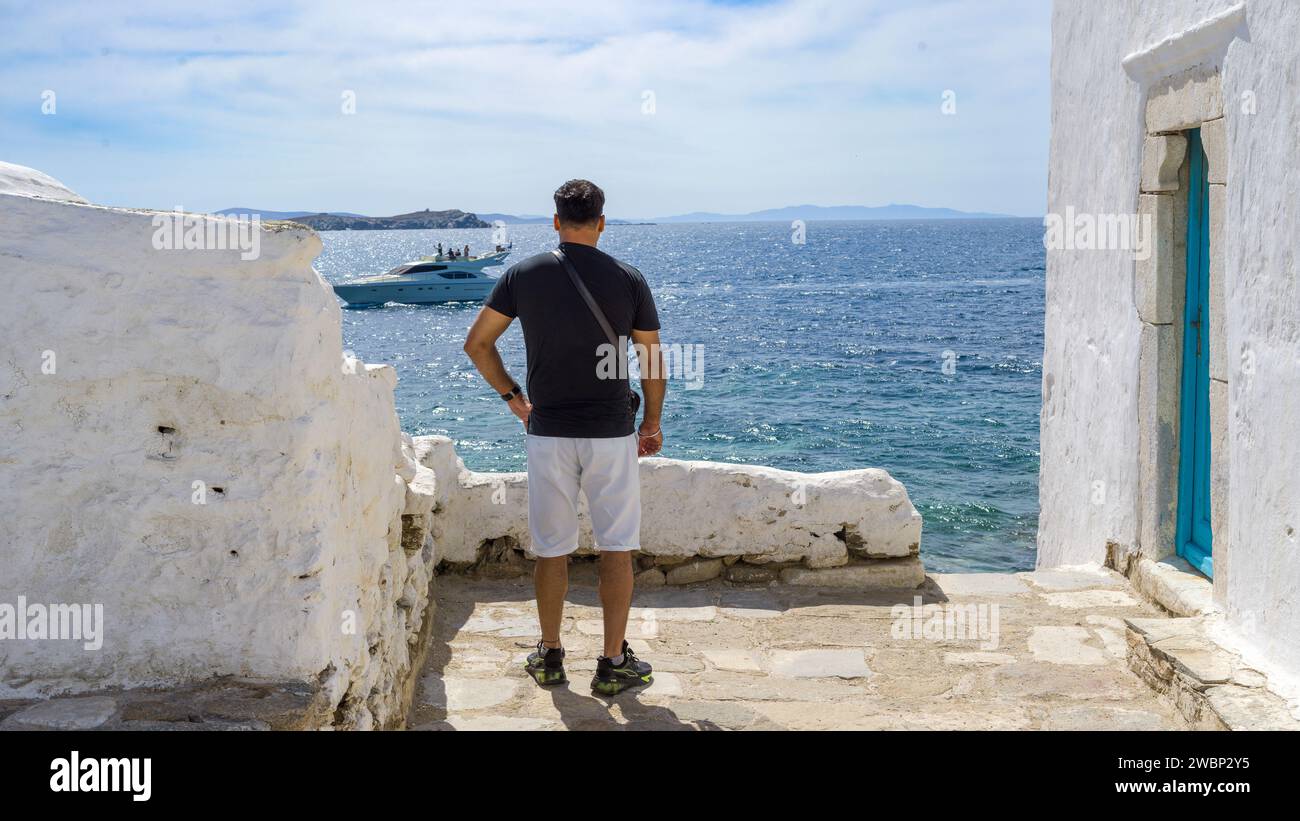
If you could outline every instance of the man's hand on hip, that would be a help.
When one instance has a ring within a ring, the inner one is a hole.
[[[526,396],[521,393],[509,401],[508,405],[511,411],[519,418],[526,428],[532,407]]]

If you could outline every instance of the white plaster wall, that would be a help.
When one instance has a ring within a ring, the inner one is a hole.
[[[239,250],[155,251],[153,212],[90,206],[37,171],[0,166],[0,351],[0,602],[100,603],[104,609],[106,639],[98,652],[69,641],[0,641],[0,695],[49,693],[102,686],[166,683],[229,674],[259,678],[321,681],[335,705],[352,692],[350,723],[363,726],[388,719],[365,705],[367,693],[400,673],[408,639],[424,611],[433,551],[402,549],[402,514],[420,512],[421,502],[406,484],[425,471],[404,451],[391,393],[397,379],[391,368],[343,362],[338,302],[311,265],[321,247],[310,230],[261,228],[261,258],[242,262]],[[195,481],[206,485],[206,504],[193,503]],[[348,611],[355,613],[356,632],[343,630]],[[54,354],[55,373],[43,373],[48,351]]]
[[[1300,502],[1300,312],[1296,265],[1300,209],[1300,118],[1296,43],[1300,41],[1300,7],[1290,0],[1246,0],[1246,29],[1228,46],[1221,68],[1228,151],[1224,252],[1229,393],[1229,562],[1231,570],[1223,600],[1231,625],[1268,655],[1296,671],[1300,662]],[[1122,252],[1049,251],[1041,447],[1039,567],[1103,561],[1107,540],[1131,546],[1135,540],[1138,321],[1132,295],[1133,261]],[[1120,60],[1237,4],[1229,0],[1149,0],[1145,2],[1056,2],[1053,17],[1053,117],[1048,209],[1116,213],[1136,210],[1146,88],[1126,74]],[[1105,503],[1093,505],[1089,490],[1093,480],[1106,481]],[[1255,114],[1242,112],[1243,92],[1254,92]]]
[[[919,552],[922,523],[903,486],[884,470],[868,469],[806,474],[759,466],[651,458],[640,460],[642,553],[668,557],[708,557],[741,556],[754,563],[802,561],[810,567],[832,567],[849,561],[847,543],[834,535],[846,527],[861,539],[860,553],[869,558],[900,558]],[[483,542],[508,536],[526,549],[530,546],[527,517],[527,477],[525,473],[488,473],[466,470],[449,438],[433,436],[414,439],[420,463],[433,470],[439,479],[433,529],[440,558],[455,563],[473,562]],[[580,496],[580,552],[590,551],[594,545],[584,499]]]

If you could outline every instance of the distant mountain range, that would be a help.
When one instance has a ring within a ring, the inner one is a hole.
[[[319,230],[353,230],[451,228],[488,228],[498,221],[510,225],[551,223],[551,216],[493,213],[476,214],[454,209],[439,211],[428,210],[389,217],[371,217],[348,212],[268,211],[246,208],[228,208],[214,213],[221,215],[259,214],[263,220],[292,220]],[[1013,215],[981,212],[967,212],[946,208],[934,208],[903,204],[890,204],[883,206],[829,206],[801,205],[737,214],[698,212],[643,220],[623,219],[608,219],[608,224],[792,221],[798,219],[810,221],[937,219],[986,219],[1009,218]]]
[[[681,215],[658,217],[649,221],[658,223],[791,221],[799,218],[806,221],[932,219],[973,219],[1006,218],[1011,215],[980,212],[967,212],[946,208],[934,208],[903,204],[891,204],[883,206],[829,206],[803,205],[757,211],[743,214],[725,214],[709,212],[695,212]]]
[[[485,213],[477,215],[490,223],[494,223],[498,220],[508,225],[533,224],[551,224],[553,217],[536,215],[515,215],[499,213]],[[607,218],[607,224],[638,224],[644,221],[612,218]]]

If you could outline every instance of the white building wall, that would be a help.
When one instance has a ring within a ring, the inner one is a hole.
[[[1297,249],[1300,245],[1300,77],[1300,6],[1290,0],[1245,0],[1245,23],[1219,59],[1227,140],[1227,172],[1223,238],[1228,394],[1228,533],[1215,535],[1217,563],[1222,546],[1230,572],[1215,596],[1240,636],[1289,670],[1300,666],[1300,499],[1300,290],[1297,286]],[[1138,319],[1133,298],[1134,262],[1127,251],[1049,251],[1041,447],[1039,566],[1102,562],[1109,541],[1128,547],[1136,543]],[[1129,77],[1122,59],[1241,4],[1230,0],[1154,0],[1098,3],[1056,2],[1053,17],[1053,113],[1048,212],[1130,213],[1136,211],[1148,80]],[[1101,502],[1094,493],[1096,481],[1105,482]]]
[[[0,604],[101,604],[105,631],[102,647],[87,651],[79,641],[0,640],[0,696],[42,694],[104,686],[167,683],[224,675],[320,682],[335,705],[352,692],[350,724],[385,723],[391,704],[364,706],[371,689],[388,690],[407,662],[407,642],[424,614],[433,551],[402,548],[402,514],[421,512],[419,503],[408,508],[408,484],[422,471],[404,451],[393,403],[394,371],[343,361],[338,302],[312,267],[321,241],[308,229],[260,228],[260,258],[244,261],[239,250],[156,250],[153,212],[90,206],[36,171],[0,165],[0,407]]]

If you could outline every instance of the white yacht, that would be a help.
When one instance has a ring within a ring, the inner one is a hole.
[[[351,308],[373,307],[392,302],[406,304],[428,304],[481,301],[487,297],[497,279],[483,273],[483,268],[501,265],[510,252],[508,248],[490,254],[474,257],[427,256],[398,266],[385,273],[354,279],[333,285],[334,292]]]

